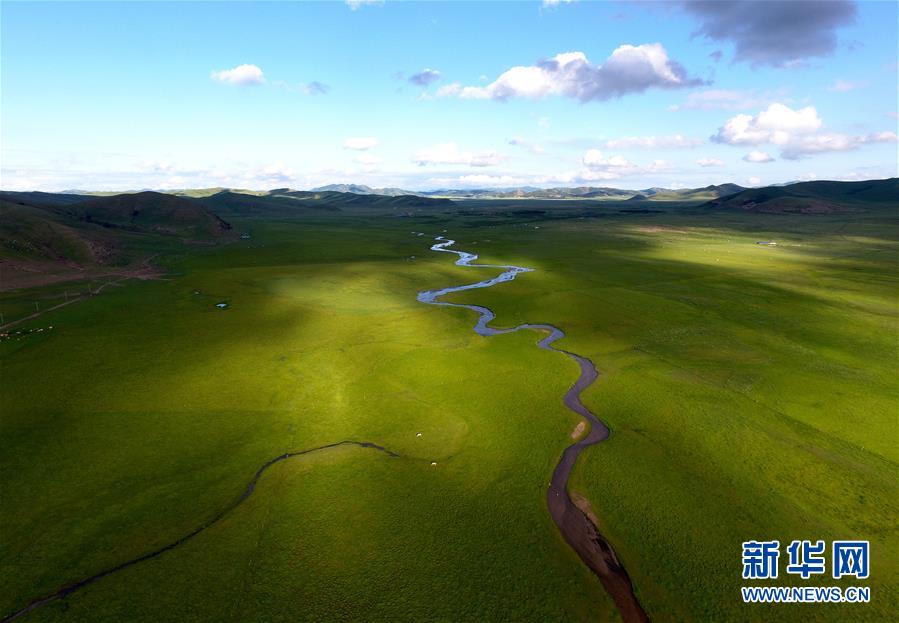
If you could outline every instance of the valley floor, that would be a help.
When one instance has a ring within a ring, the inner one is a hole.
[[[713,214],[687,209],[645,214],[513,213],[472,202],[464,211],[398,217],[363,214],[310,214],[294,219],[233,219],[253,237],[158,258],[167,280],[134,281],[20,324],[24,337],[0,341],[1,371],[0,616],[86,577],[176,541],[238,500],[261,465],[277,456],[346,440],[373,442],[398,454],[397,458],[350,444],[281,461],[267,469],[246,501],[186,543],[22,615],[22,621],[420,620],[615,621],[620,617],[600,584],[559,535],[546,509],[545,492],[553,468],[579,420],[559,399],[579,374],[576,363],[534,347],[535,335],[521,332],[487,339],[472,333],[473,312],[419,304],[416,292],[488,278],[498,270],[456,267],[442,254],[429,252],[430,236],[446,234],[487,263],[531,266],[535,271],[489,289],[452,293],[445,300],[491,307],[497,327],[550,321],[568,334],[558,345],[591,358],[601,374],[582,399],[612,430],[609,440],[584,451],[573,473],[571,490],[588,503],[633,581],[637,597],[654,621],[884,621],[899,609],[897,446],[897,227],[892,215]],[[782,576],[777,585],[870,585],[871,604],[748,606],[740,598],[741,542],[749,540],[870,539],[873,571],[866,582]],[[5,293],[0,303],[7,322],[31,312],[34,290]]]

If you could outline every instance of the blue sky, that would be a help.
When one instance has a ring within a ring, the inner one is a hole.
[[[202,187],[301,188],[348,182],[419,189],[532,185],[539,186],[691,187],[726,182],[754,185],[805,179],[864,179],[897,176],[897,4],[893,2],[587,2],[388,2],[249,3],[2,3],[2,95],[2,187],[6,189],[106,189]]]

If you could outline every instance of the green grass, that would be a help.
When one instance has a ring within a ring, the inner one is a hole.
[[[670,214],[580,217],[583,205],[535,216],[467,201],[460,214],[404,219],[359,215],[307,215],[296,221],[235,221],[253,239],[167,256],[171,281],[132,283],[22,326],[56,326],[53,332],[1,343],[3,419],[0,612],[7,612],[55,588],[173,541],[235,499],[259,465],[279,454],[345,439],[371,440],[403,455],[400,459],[350,446],[284,461],[267,472],[254,496],[226,519],[179,549],[115,575],[26,616],[33,621],[280,620],[617,620],[611,602],[559,536],[545,509],[544,494],[551,470],[578,420],[559,400],[578,372],[572,361],[535,348],[533,334],[481,338],[472,333],[473,313],[416,303],[417,290],[474,281],[494,272],[457,267],[410,231],[443,231],[488,261],[520,263],[538,269],[496,288],[453,295],[455,300],[488,304],[498,313],[497,325],[550,321],[569,333],[562,346],[594,358],[603,376],[584,399],[614,430],[609,441],[583,453],[572,487],[588,496],[654,621],[885,620],[898,609],[897,517],[896,228],[890,217]],[[751,607],[740,604],[740,543],[746,539],[871,539],[873,602],[866,606]],[[765,238],[779,241],[778,248],[754,245]]]

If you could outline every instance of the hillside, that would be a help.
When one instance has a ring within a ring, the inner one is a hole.
[[[198,239],[215,238],[225,234],[232,227],[204,206],[195,201],[169,194],[150,191],[92,198],[67,206],[65,210],[67,214],[80,220],[108,227]]]
[[[288,216],[310,211],[338,211],[355,208],[388,210],[392,212],[423,208],[452,207],[452,202],[446,199],[431,198],[414,195],[394,195],[360,194],[353,192],[325,191],[303,191],[287,189],[275,189],[263,194],[247,194],[230,191],[224,191],[196,200],[203,206],[221,216],[240,216],[245,217],[267,215],[279,215]]]
[[[475,189],[444,189],[424,192],[420,194],[435,197],[485,199],[513,199],[517,198],[526,199],[626,199],[634,195],[637,191],[605,187],[563,187],[543,189],[531,187],[499,189],[495,188]]]
[[[675,190],[671,189],[657,188],[647,189],[632,197],[633,200],[666,201],[703,201],[710,200],[734,194],[745,190],[745,188],[736,184],[730,183],[716,185],[710,185],[705,187],[692,189],[681,189]]]
[[[147,192],[101,197],[33,192],[29,193],[0,193],[0,291],[93,278],[103,275],[134,276],[146,277],[155,272],[148,264],[150,257],[166,250],[176,248],[186,241],[211,241],[225,236],[232,226],[195,201],[161,193]]]
[[[427,193],[420,193],[399,188],[392,187],[378,188],[373,188],[366,185],[352,184],[331,184],[310,189],[310,192],[335,192],[368,195],[398,196],[405,195],[427,195]]]
[[[770,213],[826,213],[856,211],[871,207],[899,205],[899,178],[855,182],[823,181],[802,182],[781,186],[748,189],[705,203],[706,207],[730,210],[739,210]]]

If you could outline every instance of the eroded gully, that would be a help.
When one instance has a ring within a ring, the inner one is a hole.
[[[649,620],[635,596],[630,578],[617,557],[611,545],[599,532],[596,525],[570,498],[567,486],[572,469],[583,450],[608,438],[610,431],[581,401],[580,394],[598,378],[596,367],[590,359],[552,345],[565,336],[564,331],[554,325],[542,323],[527,323],[509,328],[494,328],[489,325],[495,318],[494,311],[480,305],[453,303],[440,300],[444,295],[475,289],[486,288],[515,279],[518,274],[532,271],[530,268],[508,265],[472,264],[479,257],[472,253],[451,249],[455,242],[438,235],[431,251],[451,253],[457,255],[456,266],[503,269],[500,275],[475,283],[419,292],[418,301],[428,304],[469,309],[479,314],[473,330],[479,335],[488,337],[526,330],[532,330],[547,334],[536,343],[538,347],[563,354],[576,362],[580,369],[579,377],[563,396],[564,404],[587,421],[591,427],[588,434],[565,449],[553,472],[547,495],[547,503],[550,514],[565,540],[599,579],[614,601],[625,623],[645,622]]]

